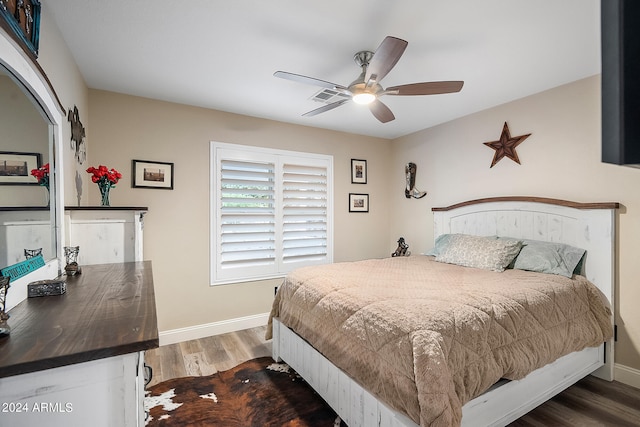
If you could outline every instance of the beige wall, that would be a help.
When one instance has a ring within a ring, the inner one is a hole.
[[[291,125],[199,108],[95,90],[90,90],[91,129],[91,166],[103,164],[123,173],[124,178],[111,193],[111,205],[149,206],[149,214],[145,217],[144,254],[146,259],[152,260],[160,331],[204,324],[268,312],[273,298],[273,291],[280,279],[209,287],[209,169],[210,141],[214,141],[329,154],[334,156],[335,202],[335,261],[387,256],[392,250],[388,236],[389,210],[387,206],[390,171],[386,166],[391,153],[391,143],[387,140]],[[135,189],[131,187],[131,159],[171,162],[175,163],[175,190]],[[350,184],[350,162],[352,158],[367,159],[369,177],[366,185]],[[348,192],[370,193],[370,213],[348,213]],[[98,205],[98,190],[90,187],[90,202]]]
[[[403,235],[416,251],[424,251],[432,246],[433,236],[431,207],[445,206],[465,200],[492,196],[515,195],[543,196],[584,202],[615,201],[624,205],[619,214],[616,319],[619,340],[616,345],[616,362],[640,370],[640,311],[636,308],[640,297],[640,264],[637,259],[640,248],[640,191],[640,169],[605,164],[601,162],[600,76],[595,76],[412,134],[394,141],[391,169],[398,170],[409,160],[418,164],[417,187],[430,193],[421,200],[407,200],[402,193],[403,178],[395,175],[390,202],[399,208],[391,212],[391,236]],[[498,139],[505,120],[513,136],[532,133],[517,149],[521,166],[506,157],[490,169],[494,151],[482,143]]]
[[[80,113],[80,118],[86,130],[87,153],[91,141],[90,133],[88,103],[88,89],[80,72],[60,32],[52,18],[45,2],[42,3],[42,10],[38,62],[44,70],[58,96],[66,114],[69,110],[77,106]],[[63,146],[64,155],[62,160],[64,167],[64,195],[65,205],[78,206],[76,186],[76,175],[84,172],[85,166],[80,164],[75,160],[70,139],[71,135],[70,124],[66,121],[62,124],[63,134],[63,140],[58,142]],[[87,189],[86,185],[81,191],[86,194]],[[80,204],[87,204],[86,199]]]

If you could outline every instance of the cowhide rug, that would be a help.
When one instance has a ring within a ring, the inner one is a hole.
[[[248,361],[230,370],[217,373],[211,376],[178,378],[163,382],[148,388],[145,399],[145,410],[149,413],[146,426],[173,426],[272,427],[347,427],[324,401],[297,373],[284,363],[275,363],[269,356]]]

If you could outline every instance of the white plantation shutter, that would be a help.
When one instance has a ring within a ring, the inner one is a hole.
[[[283,276],[287,272],[300,266],[332,262],[332,158],[328,156],[219,143],[213,142],[212,147],[212,245],[212,284],[226,283]]]
[[[221,252],[220,263],[223,268],[233,267],[237,268],[258,265],[272,265],[275,261],[275,194],[274,181],[275,167],[274,163],[244,162],[222,159],[220,167],[220,240]]]
[[[283,263],[291,263],[327,259],[327,167],[319,166],[293,164],[283,164],[283,191]]]

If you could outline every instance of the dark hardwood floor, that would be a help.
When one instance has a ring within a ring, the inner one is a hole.
[[[510,427],[581,427],[602,426],[613,427],[640,426],[640,390],[615,381],[609,382],[589,376],[511,424]],[[172,378],[188,376],[208,375],[231,368],[249,359],[271,355],[271,342],[264,340],[265,326],[247,330],[164,346],[146,352],[146,362],[153,368],[153,377],[150,386]]]
[[[640,390],[616,381],[610,382],[588,376],[558,395],[511,424],[512,427],[552,426],[556,427],[597,426],[640,426]]]

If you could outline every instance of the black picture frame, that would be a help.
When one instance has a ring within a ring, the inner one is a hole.
[[[359,212],[364,213],[369,212],[369,194],[353,193],[349,193],[349,212]]]
[[[360,159],[351,159],[351,184],[367,184],[367,161]]]
[[[38,185],[38,180],[30,174],[31,170],[39,168],[42,166],[40,153],[10,152],[1,151],[0,154],[0,185]]]
[[[174,163],[134,159],[132,162],[132,188],[143,188],[162,189],[173,190],[174,186]]]

